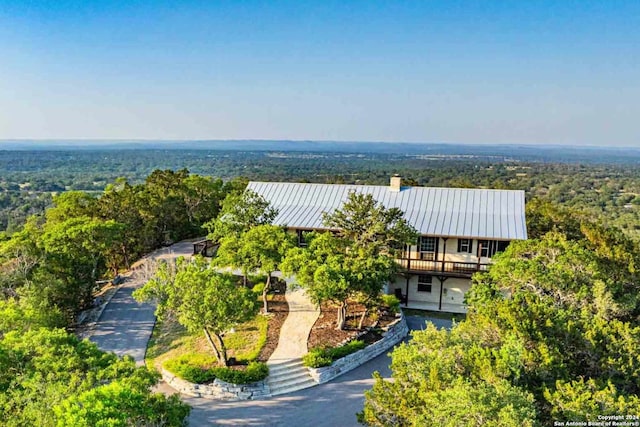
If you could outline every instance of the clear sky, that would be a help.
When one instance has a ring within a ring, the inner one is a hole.
[[[479,143],[526,143],[640,146],[640,0],[422,1],[193,1],[56,1],[0,0],[0,138],[281,139]]]

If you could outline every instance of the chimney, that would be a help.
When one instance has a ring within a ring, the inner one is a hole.
[[[397,174],[395,174],[395,175],[391,177],[389,190],[393,192],[397,192],[401,191],[401,177]]]

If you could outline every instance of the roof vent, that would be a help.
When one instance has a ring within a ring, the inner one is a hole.
[[[390,186],[389,190],[394,192],[398,192],[401,191],[401,177],[397,174],[393,176],[392,176],[390,180]]]

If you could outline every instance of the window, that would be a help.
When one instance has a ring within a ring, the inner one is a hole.
[[[482,257],[490,257],[494,254],[492,252],[493,246],[492,241],[488,240],[478,240],[478,245],[481,258]]]
[[[508,241],[497,241],[497,252],[504,252],[507,248],[508,247],[510,242]]]
[[[460,254],[460,252],[467,253],[472,253],[472,246],[473,240],[471,239],[458,239],[458,248],[457,250]]]
[[[436,259],[435,255],[437,251],[437,237],[427,237],[421,236],[418,241],[418,250],[420,253],[420,259],[425,260],[434,260]]]
[[[432,281],[433,277],[429,275],[419,275],[418,278],[418,286],[417,288],[418,292],[422,292],[431,293],[432,291]]]
[[[419,251],[422,252],[435,252],[436,246],[436,238],[434,237],[426,237],[422,236],[419,240]]]
[[[301,247],[306,247],[307,245],[307,243],[305,237],[309,232],[310,231],[302,230],[297,230],[298,240],[298,246]]]
[[[479,240],[477,244],[482,245],[480,249],[480,256],[485,257],[492,257],[497,252],[503,252],[508,246],[510,242],[508,241]]]

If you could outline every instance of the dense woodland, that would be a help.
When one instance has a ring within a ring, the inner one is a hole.
[[[71,334],[77,312],[91,306],[97,280],[110,278],[153,249],[178,240],[215,233],[216,216],[237,206],[247,179],[386,184],[391,173],[401,173],[409,185],[518,188],[528,192],[527,216],[530,240],[512,244],[488,273],[478,274],[468,298],[469,316],[449,333],[432,329],[414,335],[412,343],[399,348],[393,355],[393,384],[378,378],[359,419],[371,425],[431,425],[449,417],[454,425],[552,425],[552,420],[575,420],[589,416],[636,413],[640,410],[639,385],[640,307],[638,295],[640,176],[631,164],[526,163],[512,159],[465,158],[431,159],[387,154],[360,154],[199,152],[197,157],[174,151],[157,158],[158,153],[116,153],[99,161],[96,152],[58,153],[49,158],[14,153],[3,160],[2,177],[6,230],[0,239],[0,417],[9,425],[100,425],[106,419],[113,425],[181,425],[189,409],[176,398],[169,399],[150,390],[159,378],[153,371],[135,367],[133,361],[106,354]],[[204,174],[189,173],[183,166]]]
[[[478,155],[434,152],[427,154],[320,152],[233,151],[196,150],[149,150],[0,151],[0,229],[11,233],[20,229],[29,215],[43,212],[45,207],[51,205],[52,195],[71,190],[80,190],[97,195],[120,177],[132,184],[140,184],[156,169],[180,170],[185,168],[193,173],[220,178],[225,181],[238,177],[254,180],[262,180],[337,183],[387,184],[390,175],[401,174],[409,185],[504,188],[525,190],[528,198],[539,197],[568,206],[586,210],[633,235],[640,235],[640,173],[637,167],[639,160],[634,154],[625,159],[624,154],[606,156],[597,151],[582,153],[571,161],[570,153],[562,152],[562,162],[548,160],[549,153],[537,157],[529,150],[502,151],[499,156],[484,152]]]

